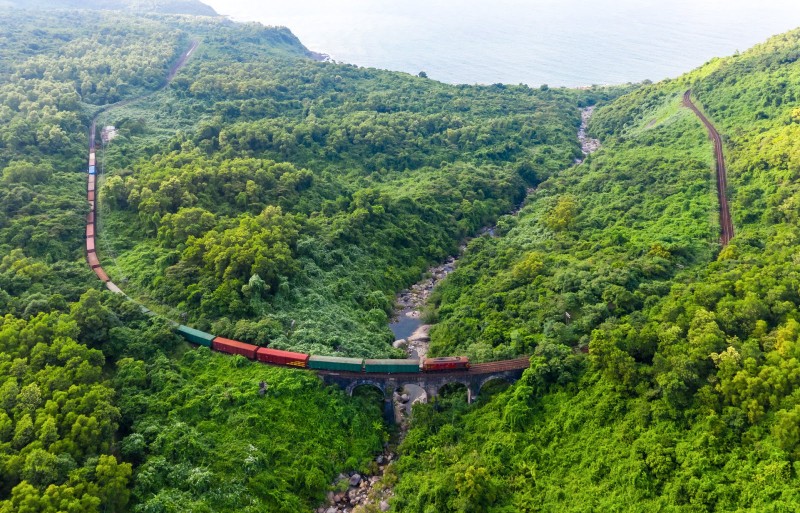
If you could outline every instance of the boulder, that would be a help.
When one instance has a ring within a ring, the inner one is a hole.
[[[350,486],[358,486],[362,479],[361,475],[356,473],[357,474],[354,474],[350,477],[349,482]]]
[[[379,507],[381,512],[387,512],[389,509],[389,505],[387,501],[386,500],[382,500],[380,503]]]

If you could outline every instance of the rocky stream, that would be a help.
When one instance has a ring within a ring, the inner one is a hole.
[[[414,386],[394,393],[395,419],[399,428],[397,438],[392,444],[385,444],[383,452],[376,457],[370,465],[371,475],[364,475],[354,472],[339,475],[333,484],[325,504],[316,509],[316,513],[373,513],[389,511],[393,490],[385,478],[392,464],[398,458],[394,449],[402,440],[408,430],[412,405],[427,400],[424,391]],[[422,323],[422,313],[434,288],[455,269],[459,256],[465,251],[469,238],[460,245],[458,256],[450,256],[442,263],[429,269],[422,280],[397,295],[395,314],[390,325],[397,339],[393,347],[404,349],[410,358],[424,359],[427,355],[430,338],[429,333],[431,325]],[[587,135],[587,125],[594,109],[592,105],[581,110],[581,125],[577,135],[584,157],[599,149],[601,143]],[[476,236],[487,234],[494,235],[494,226],[482,229]],[[525,204],[524,199],[510,214],[515,216]],[[533,189],[528,189],[526,197],[533,193]],[[582,163],[583,159],[576,159],[576,164]]]

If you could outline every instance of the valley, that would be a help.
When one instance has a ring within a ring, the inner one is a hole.
[[[231,22],[192,2],[158,3],[158,13],[142,15],[127,3],[117,11],[0,8],[0,171],[0,512],[198,511],[352,512],[671,511],[793,511],[796,507],[798,318],[798,125],[800,121],[800,31],[791,31],[663,82],[572,89],[515,85],[448,85],[420,76],[319,60],[286,28]],[[424,357],[456,357],[470,368],[425,368]],[[88,171],[86,135],[113,124],[118,135],[106,145],[90,137]],[[295,355],[290,363],[260,359],[256,355]],[[402,372],[392,368],[410,357],[421,361]],[[358,361],[358,369],[329,366]]]

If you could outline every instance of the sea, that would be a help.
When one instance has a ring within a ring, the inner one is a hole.
[[[203,0],[220,13],[238,21],[250,21],[288,27],[309,49],[330,55],[334,61],[416,74],[423,71],[432,79],[455,84],[491,84],[496,83],[580,87],[595,84],[617,84],[675,77],[712,59],[742,51],[774,35],[800,26],[800,0],[289,0]]]

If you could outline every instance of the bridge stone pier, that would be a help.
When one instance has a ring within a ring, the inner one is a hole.
[[[496,380],[513,383],[520,379],[524,370],[529,366],[529,357],[523,357],[518,359],[473,365],[468,371],[385,374],[326,371],[316,371],[326,385],[337,385],[349,395],[352,395],[355,389],[361,386],[370,386],[379,390],[384,398],[384,414],[388,422],[394,419],[392,400],[394,391],[406,385],[416,385],[424,390],[429,401],[439,395],[439,391],[443,386],[454,383],[463,385],[467,391],[467,400],[469,404],[475,401],[486,384]]]

